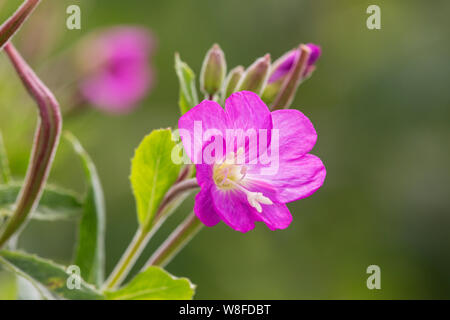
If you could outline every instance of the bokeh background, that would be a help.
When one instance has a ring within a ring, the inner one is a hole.
[[[176,125],[178,117],[178,83],[173,67],[173,56],[176,51],[198,73],[205,53],[216,41],[224,49],[229,68],[239,64],[248,65],[258,57],[270,52],[273,59],[302,42],[313,42],[322,45],[323,54],[315,74],[299,90],[294,104],[312,120],[318,132],[318,142],[313,152],[323,159],[328,173],[324,186],[312,196],[289,205],[295,219],[288,230],[273,232],[260,223],[252,232],[241,234],[221,224],[213,228],[204,228],[167,268],[173,275],[189,277],[198,286],[196,299],[385,299],[450,298],[450,106],[449,21],[450,2],[445,0],[426,1],[274,0],[245,1],[239,0],[152,1],[130,0],[45,0],[14,41],[43,79],[48,81],[58,97],[64,95],[64,87],[52,82],[51,60],[73,49],[79,39],[100,27],[134,23],[150,28],[158,38],[158,49],[152,63],[157,73],[156,86],[135,111],[126,115],[109,115],[91,108],[65,119],[64,128],[77,135],[96,163],[105,190],[107,210],[107,272],[111,270],[130,241],[137,227],[134,201],[129,184],[130,160],[141,139],[153,129]],[[0,53],[0,127],[5,139],[14,176],[20,180],[25,175],[36,119],[36,111],[4,55]],[[75,222],[46,223],[32,221],[21,237],[19,247],[65,264],[71,260],[76,235]],[[50,182],[83,192],[84,185],[81,165],[65,141],[61,143],[50,178]],[[193,207],[191,198],[171,218],[152,241],[143,255],[144,260]],[[65,26],[66,6],[77,3],[82,9],[82,30],[68,31]],[[382,15],[382,29],[373,31],[366,29],[366,8],[371,4],[379,4]],[[381,267],[381,290],[368,290],[366,268],[373,263]],[[13,298],[14,282],[7,273],[0,271],[0,298]],[[17,0],[0,0],[0,16],[2,22],[21,1]]]

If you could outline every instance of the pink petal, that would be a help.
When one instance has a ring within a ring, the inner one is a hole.
[[[310,66],[316,63],[317,61],[320,57],[322,52],[321,47],[317,45],[312,43],[308,43],[306,46],[311,50],[311,53],[308,61],[308,65]]]
[[[281,57],[273,63],[272,70],[268,83],[270,84],[279,80],[279,79],[284,77],[290,72],[297,61],[300,55],[300,49],[295,49],[288,52]]]
[[[212,170],[213,168],[211,165],[207,164],[197,164],[196,167],[196,178],[199,185],[202,186],[205,184],[211,184],[213,180],[213,174]]]
[[[270,130],[272,127],[272,122],[270,112],[268,108],[258,95],[249,91],[243,91],[234,93],[226,99],[225,108],[231,125],[236,129],[241,129],[245,131],[248,129],[265,129]]]
[[[195,200],[194,211],[196,215],[202,222],[204,224],[209,227],[215,226],[217,224],[222,220],[220,218],[215,211],[212,198],[211,196],[210,187],[205,187],[200,190],[200,192],[196,195]]]
[[[279,156],[285,159],[289,159],[301,157],[311,151],[315,144],[317,139],[317,135],[312,123],[304,114],[297,110],[291,109],[286,110],[279,110],[272,112],[273,129],[279,129]]]
[[[262,213],[256,213],[260,216],[262,221],[272,230],[280,229],[284,229],[288,227],[292,221],[292,216],[289,210],[285,204],[275,203],[271,205],[262,205]]]
[[[316,156],[309,154],[299,158],[287,160],[280,157],[279,168],[277,174],[264,175],[259,172],[260,168],[254,167],[248,170],[247,175],[247,179],[255,181],[262,181],[268,183],[277,189],[276,201],[282,203],[287,203],[310,196],[312,194],[321,187],[325,179],[326,173],[325,167],[320,159]]]
[[[249,162],[255,158],[261,153],[265,153],[267,148],[270,144],[272,125],[272,118],[268,108],[256,93],[245,91],[241,91],[233,94],[225,101],[225,109],[227,114],[230,127],[234,128],[233,135],[234,141],[227,138],[227,146],[233,146],[232,151],[236,152],[239,148],[244,147],[246,158]]]
[[[225,138],[225,131],[227,127],[227,117],[224,111],[220,105],[213,101],[205,100],[183,115],[178,122],[178,126],[185,151],[191,160],[195,163],[201,163],[201,157],[205,144],[203,141],[203,136],[207,130],[217,131]],[[193,132],[196,127],[198,132]]]
[[[254,229],[254,221],[259,219],[255,216],[252,208],[248,203],[242,192],[233,190],[225,191],[219,189],[214,186],[211,189],[211,193],[215,209],[217,213],[227,225],[233,229],[244,233]]]

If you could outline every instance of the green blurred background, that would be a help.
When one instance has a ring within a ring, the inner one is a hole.
[[[157,85],[137,110],[129,115],[111,116],[92,109],[65,120],[64,128],[77,135],[96,163],[105,190],[107,210],[107,272],[111,270],[130,241],[137,227],[134,202],[129,183],[130,160],[141,139],[153,129],[176,125],[178,117],[178,85],[173,66],[173,55],[177,50],[198,74],[205,53],[213,43],[218,42],[225,52],[229,68],[239,64],[248,65],[258,57],[270,52],[273,59],[302,42],[313,42],[322,45],[323,55],[312,78],[301,86],[294,104],[312,120],[318,132],[318,142],[313,152],[323,159],[328,173],[324,186],[312,196],[289,205],[295,219],[288,230],[273,232],[260,223],[252,232],[241,234],[221,224],[213,228],[204,228],[167,268],[173,275],[189,277],[198,286],[196,299],[333,299],[450,298],[450,93],[450,44],[448,40],[450,2],[445,0],[426,1],[274,0],[245,1],[239,0],[151,0],[45,0],[28,23],[47,22],[52,28],[24,28],[14,41],[43,79],[52,77],[45,65],[62,52],[69,52],[78,39],[99,27],[121,24],[136,24],[150,27],[158,38],[158,50],[152,62],[157,72]],[[0,124],[6,143],[14,176],[20,180],[25,174],[36,118],[35,108],[2,53],[0,59]],[[20,248],[67,264],[70,260],[76,235],[75,223],[63,222],[53,223],[31,222],[21,237]],[[57,154],[50,182],[83,192],[84,188],[81,165],[64,141]],[[193,202],[190,198],[163,227],[143,254],[144,260],[192,208]],[[79,4],[82,11],[82,31],[70,31],[65,28],[66,7],[71,4]],[[382,29],[374,31],[366,29],[366,9],[371,3],[381,6]],[[381,290],[368,290],[366,268],[373,263],[381,267]],[[4,272],[0,272],[0,298],[11,298],[14,290],[11,278]],[[2,22],[21,1],[17,0],[1,0],[0,17]],[[50,85],[58,97],[65,92]]]

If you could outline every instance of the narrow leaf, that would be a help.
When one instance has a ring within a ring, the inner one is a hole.
[[[56,187],[48,186],[44,190],[41,200],[37,208],[31,217],[32,219],[48,221],[61,220],[68,220],[77,217],[81,211],[82,205],[77,195]],[[12,212],[16,200],[21,188],[21,186],[17,184],[11,184],[9,185],[0,185],[0,209],[5,212]]]
[[[113,292],[105,292],[106,299],[113,300],[191,300],[195,292],[195,286],[186,278],[178,278],[174,277],[159,267],[152,267],[139,274],[125,286],[118,290]]]
[[[83,204],[83,212],[79,227],[78,243],[76,249],[75,264],[80,267],[82,276],[85,280],[98,286],[101,285],[104,279],[104,257],[105,211],[104,198],[101,184],[95,167],[89,156],[75,137],[68,133],[65,136],[71,143],[75,151],[81,159],[85,173],[88,186],[87,192]]]
[[[132,161],[131,176],[130,178],[137,205],[138,220],[144,230],[150,229],[157,209],[161,201],[166,193],[176,180],[180,171],[181,165],[174,163],[171,158],[172,150],[176,145],[172,138],[172,134],[170,129],[155,130],[147,136],[144,139],[136,150],[135,155]]]
[[[71,290],[67,284],[68,284],[69,277],[74,276],[67,273],[64,267],[46,259],[20,252],[13,252],[4,250],[0,250],[0,263],[13,268],[14,272],[21,276],[26,275],[41,285],[49,291],[63,298],[70,299],[79,300],[103,299],[102,294],[96,291],[94,287],[86,283],[81,278],[79,283],[80,285],[79,290],[75,287]]]
[[[177,53],[175,56],[175,67],[176,73],[178,77],[180,85],[180,90],[179,103],[181,114],[185,113],[198,104],[198,97],[195,82],[195,75],[191,68],[184,62],[180,58]]]

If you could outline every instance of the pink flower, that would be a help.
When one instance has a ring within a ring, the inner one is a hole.
[[[235,230],[245,232],[253,229],[256,221],[263,221],[271,230],[287,228],[293,219],[285,204],[309,196],[322,186],[326,173],[325,167],[319,158],[309,153],[315,144],[317,137],[315,129],[307,117],[297,110],[278,110],[271,113],[259,96],[251,92],[243,91],[232,94],[226,101],[224,110],[217,102],[205,100],[181,117],[178,124],[185,151],[196,165],[197,177],[201,190],[196,196],[194,210],[198,218],[207,226],[213,226],[222,221]],[[203,134],[199,137],[199,122],[203,131],[216,133],[215,137],[205,139]],[[219,147],[212,152],[212,161],[206,161],[212,145]],[[195,143],[201,143],[201,155],[196,150]],[[246,136],[242,132],[255,132],[256,137]],[[257,149],[253,151],[252,142],[257,141]],[[235,137],[230,139],[230,132],[237,132]],[[263,160],[269,153],[271,161]]]
[[[143,28],[135,27],[115,27],[97,34],[86,41],[82,46],[80,57],[86,74],[80,84],[80,90],[83,97],[90,103],[103,110],[116,113],[130,112],[140,100],[144,98],[153,85],[153,71],[149,64],[149,57],[155,46],[155,40],[149,31]]]

